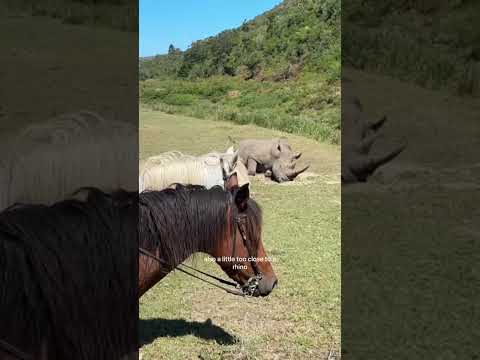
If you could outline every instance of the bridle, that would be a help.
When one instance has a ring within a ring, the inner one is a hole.
[[[249,258],[249,262],[254,272],[254,276],[250,277],[243,286],[231,281],[223,279],[214,275],[207,273],[185,264],[180,264],[175,268],[185,274],[200,280],[206,283],[221,289],[231,294],[244,297],[247,296],[253,296],[258,289],[259,283],[263,276],[257,265],[256,258],[256,252],[252,248],[252,244],[249,243],[245,227],[245,223],[247,218],[247,214],[237,214],[232,217],[232,239],[233,245],[232,254],[232,258],[235,258],[236,242],[236,230],[237,228],[242,238],[243,243],[247,250]],[[147,250],[139,246],[139,253],[144,255],[158,262],[159,264],[163,265],[172,266],[169,263]],[[185,268],[196,272],[216,280],[220,283],[234,288],[234,289],[225,287],[196,275],[185,269]]]
[[[226,186],[228,179],[228,175],[226,171],[225,166],[224,160],[221,156],[219,160],[220,162],[220,167],[222,172],[222,176],[224,183],[224,187]]]
[[[248,295],[252,296],[258,288],[258,285],[263,276],[261,272],[258,267],[256,259],[257,253],[252,247],[253,244],[250,243],[246,234],[245,223],[247,218],[247,214],[238,214],[233,216],[233,226],[237,225],[236,226],[242,238],[243,243],[247,251],[249,258],[249,262],[254,272],[254,276],[249,278],[246,284],[242,287],[242,291]],[[232,258],[235,258],[236,243],[235,234],[235,227],[232,232],[232,239],[233,245],[232,254]]]

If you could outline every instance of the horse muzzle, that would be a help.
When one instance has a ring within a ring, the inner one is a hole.
[[[242,291],[245,295],[250,296],[256,297],[261,296],[263,297],[269,295],[275,287],[277,285],[278,281],[276,277],[267,278],[261,275],[256,275],[248,280],[246,284],[242,286]]]

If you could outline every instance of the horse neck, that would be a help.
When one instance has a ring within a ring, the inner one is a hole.
[[[160,264],[156,261],[145,256],[141,256],[139,263],[139,292],[140,296],[153,286],[160,281],[180,264],[193,255],[197,253],[205,253],[214,256],[216,251],[221,245],[220,243],[224,237],[230,233],[231,222],[227,219],[231,219],[231,207],[227,207],[228,210],[224,221],[228,222],[225,224],[226,234],[217,234],[209,240],[217,240],[209,242],[205,237],[205,228],[211,227],[211,224],[207,224],[188,222],[185,227],[180,230],[189,236],[185,240],[188,244],[175,243],[174,245],[182,245],[175,249],[169,248],[167,249],[166,245],[159,244],[155,249],[150,249],[153,255],[167,261],[169,265]],[[174,256],[169,256],[168,253],[174,253]]]
[[[182,254],[182,256],[175,258],[173,262],[172,261],[169,267],[159,263],[155,260],[143,255],[139,258],[139,285],[138,292],[140,297],[151,288],[159,282],[179,265],[193,254],[201,252],[213,255],[214,251],[216,245],[210,248],[205,246],[205,244],[198,243],[195,247],[191,248],[191,251],[187,251]],[[158,248],[153,251],[153,255],[161,259],[160,248]]]

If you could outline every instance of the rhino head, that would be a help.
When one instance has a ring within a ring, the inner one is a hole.
[[[298,161],[302,154],[301,152],[295,153],[291,148],[286,138],[280,138],[274,148],[272,152],[276,159],[273,163],[271,171],[271,178],[275,181],[279,182],[292,181],[300,174],[307,170],[310,165],[308,165],[299,170],[296,170],[296,165]]]
[[[342,158],[341,175],[342,183],[346,183],[365,182],[374,173],[376,169],[397,157],[406,147],[406,143],[402,144],[383,154],[379,155],[371,155],[370,150],[376,140],[383,135],[379,132],[387,120],[386,115],[376,121],[370,122],[366,120],[362,107],[357,97],[346,97],[342,105]]]
[[[271,176],[273,180],[279,182],[279,183],[288,181],[292,181],[300,174],[307,170],[311,165],[307,165],[301,169],[297,171],[294,166],[293,168],[290,164],[286,166],[282,165],[281,161],[276,161],[273,165],[272,169]]]
[[[342,151],[342,166],[341,177],[342,183],[366,182],[368,178],[374,173],[376,169],[397,157],[406,147],[406,143],[401,145],[386,153],[379,155],[362,154],[358,150]]]

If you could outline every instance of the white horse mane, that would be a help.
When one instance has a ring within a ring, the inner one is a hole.
[[[136,149],[138,145],[138,133],[133,125],[125,122],[107,120],[90,111],[81,111],[76,113],[64,114],[39,124],[32,124],[18,133],[7,145],[0,163],[0,210],[16,203],[43,203],[47,204],[62,200],[69,196],[80,187],[90,186],[99,188],[105,191],[111,191],[121,188],[132,191],[136,190],[135,175],[128,173],[126,164],[133,164],[136,160],[136,153],[131,151],[132,148]]]
[[[237,153],[231,147],[224,153],[212,152],[197,157],[184,154],[178,151],[172,151],[148,158],[145,162],[140,170],[139,183],[139,191],[150,190],[161,190],[170,186],[175,183],[202,185],[208,188],[215,186],[219,186],[224,187],[224,173],[228,176],[236,172],[241,185],[248,183],[248,178],[247,171],[243,164],[237,160]],[[224,171],[222,171],[222,163],[221,158],[223,161]]]

